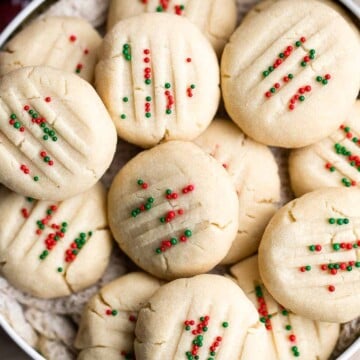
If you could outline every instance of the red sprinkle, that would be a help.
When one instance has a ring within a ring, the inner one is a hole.
[[[77,39],[78,38],[74,35],[71,35],[69,38],[69,39],[71,42],[75,42]]]
[[[45,100],[45,102],[49,102],[47,103],[51,102],[52,98],[51,100],[51,97],[46,97]]]
[[[335,286],[331,285],[329,285],[328,290],[330,292],[334,292],[335,290]]]

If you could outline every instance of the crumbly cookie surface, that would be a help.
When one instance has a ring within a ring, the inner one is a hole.
[[[250,139],[236,126],[230,121],[223,119],[216,119],[204,133],[194,142],[221,163],[231,177],[236,188],[239,201],[239,227],[237,235],[228,254],[222,263],[226,264],[236,262],[256,252],[266,225],[277,209],[277,204],[280,200],[280,181],[277,164],[269,148]]]

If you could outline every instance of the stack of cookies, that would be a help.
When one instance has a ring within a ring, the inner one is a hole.
[[[27,26],[7,43],[0,55],[0,208],[0,270],[10,283],[23,292],[42,299],[53,299],[73,295],[97,283],[107,269],[114,244],[126,255],[133,271],[106,284],[85,306],[74,345],[77,355],[56,357],[40,342],[37,346],[48,359],[117,360],[244,360],[329,359],[338,339],[341,324],[360,317],[360,139],[360,102],[356,101],[360,85],[360,35],[345,10],[326,0],[265,0],[250,11],[236,30],[236,2],[232,0],[189,0],[180,2],[168,0],[112,0],[104,40],[85,20],[67,17],[46,17]],[[113,162],[117,172],[107,192],[103,176],[123,147],[116,148],[118,138],[143,149],[121,168]],[[287,203],[274,153],[284,155],[289,153],[289,175],[296,199]]]

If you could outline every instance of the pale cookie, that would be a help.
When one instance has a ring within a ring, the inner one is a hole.
[[[101,177],[110,165],[115,151],[117,138],[114,126],[102,102],[92,87],[85,81],[74,75],[47,67],[29,67],[14,71],[2,77],[0,84],[0,182],[9,188],[23,195],[45,200],[62,200],[90,189]]]
[[[289,170],[292,188],[297,197],[306,193],[324,187],[346,186],[344,187],[360,186],[360,101],[357,101],[347,119],[333,134],[317,143],[301,149],[293,150],[290,155],[289,162]]]
[[[220,96],[219,81],[219,67],[215,53],[207,39],[189,20],[173,15],[152,13],[140,15],[120,22],[105,37],[101,51],[100,61],[96,68],[96,87],[106,106],[117,128],[119,136],[127,141],[143,147],[152,147],[165,140],[193,140],[205,130],[213,118],[217,110]]]
[[[257,313],[255,308],[236,284],[222,276],[214,275],[200,275],[192,278],[176,280],[160,288],[150,299],[148,304],[140,311],[136,327],[135,354],[140,360],[196,359],[196,355],[199,359],[236,360],[265,359],[268,348],[265,341],[266,335],[264,327],[259,323]]]
[[[211,43],[219,57],[220,57],[224,47],[228,41],[236,26],[237,14],[236,4],[234,0],[184,0],[180,2],[173,0],[151,0],[147,1],[137,0],[132,1],[124,0],[111,0],[109,10],[107,26],[109,30],[119,21],[146,12],[164,12],[185,17],[198,27]]]
[[[256,255],[239,263],[231,268],[230,272],[235,278],[238,284],[252,302],[258,309],[260,320],[267,329],[267,340],[272,348],[267,355],[266,360],[292,360],[296,358],[308,360],[327,360],[332,352],[339,336],[340,324],[327,323],[309,320],[303,317],[297,315],[285,309],[273,299],[264,286],[258,270],[258,260]]]
[[[360,222],[359,218],[360,208],[360,189],[327,188],[310,193],[289,203],[276,213],[266,229],[259,248],[259,267],[261,276],[267,289],[276,300],[285,307],[295,313],[313,320],[318,320],[330,322],[344,322],[352,320],[360,315],[360,310],[358,305],[360,301],[360,254],[358,248],[360,244]]]
[[[55,68],[77,74],[87,81],[92,82],[94,75],[94,70],[97,60],[97,52],[101,42],[101,38],[98,34],[86,20],[80,18],[70,17],[47,17],[36,21],[26,27],[6,44],[0,54],[0,76],[17,69],[28,66],[37,66],[41,65]]]
[[[34,296],[45,298],[50,298],[66,296],[79,291],[95,283],[102,275],[109,261],[112,246],[111,235],[107,227],[106,200],[106,193],[102,185],[98,184],[89,191],[60,203],[41,201],[36,201],[30,198],[25,198],[1,187],[0,190],[0,260],[1,270],[4,275],[14,286]]]
[[[228,254],[222,263],[227,264],[236,262],[256,252],[266,226],[277,209],[277,204],[280,200],[280,181],[277,164],[270,150],[265,146],[257,143],[245,136],[232,122],[222,119],[217,119],[210,126],[195,142],[200,147],[220,162],[230,175],[237,190],[239,205],[239,227],[237,235]]]
[[[261,143],[289,148],[297,148],[312,144],[331,134],[341,122],[341,118],[347,115],[357,95],[360,82],[360,46],[359,37],[347,22],[336,11],[320,2],[313,0],[299,0],[295,2],[284,0],[280,0],[245,21],[234,34],[225,48],[222,60],[222,87],[226,109],[231,117],[245,133]]]
[[[209,271],[226,256],[237,233],[239,213],[237,196],[230,177],[219,163],[192,143],[176,141],[160,145],[150,150],[142,152],[123,167],[113,181],[109,194],[109,223],[114,236],[122,250],[140,267],[156,276],[166,279],[191,276]]]
[[[78,334],[75,343],[76,348],[81,351],[77,359],[92,360],[111,360],[134,359],[134,351],[133,347],[135,326],[138,314],[140,310],[148,301],[153,294],[158,290],[162,282],[144,273],[131,273],[113,281],[101,289],[99,293],[93,297],[85,308],[82,317]]]

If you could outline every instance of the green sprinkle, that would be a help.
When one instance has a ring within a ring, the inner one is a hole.
[[[135,210],[134,209],[131,213],[132,217],[136,217],[137,215],[137,211]]]
[[[308,271],[310,271],[311,270],[311,266],[309,265],[308,265],[304,268]]]
[[[193,84],[191,84],[190,88],[193,89],[195,89],[197,87]]]
[[[288,315],[288,311],[284,309],[282,312],[282,315],[287,316]]]
[[[260,322],[265,323],[266,322],[266,318],[265,317],[261,317],[260,320]]]
[[[174,245],[176,245],[178,242],[176,238],[172,238],[171,240],[171,244]]]
[[[223,322],[222,325],[222,327],[227,328],[229,327],[229,323],[227,322]]]
[[[269,71],[265,70],[264,72],[263,70],[263,76],[266,77],[269,75]]]
[[[337,251],[340,249],[340,244],[339,243],[335,243],[334,245],[333,243],[333,248],[336,252]]]
[[[338,225],[342,225],[343,223],[343,219],[339,218],[338,220],[337,218],[337,223]]]
[[[280,58],[284,58],[285,57],[284,53],[280,53],[279,56]]]
[[[310,245],[309,248],[310,251],[315,251],[315,245]]]
[[[188,325],[188,326],[185,327],[185,330],[188,331],[192,328]]]
[[[118,313],[118,311],[116,310],[112,310],[112,316],[116,316]]]
[[[55,136],[51,138],[53,139],[52,140],[55,142],[59,139]]]
[[[21,126],[22,125],[18,122],[15,122],[14,124],[14,128],[19,129]]]
[[[151,116],[151,112],[150,114],[149,112],[144,115],[148,118],[152,117]]]
[[[275,93],[276,91],[276,89],[275,88],[271,88],[270,91],[271,93]]]
[[[311,55],[313,55],[317,52],[313,49],[311,49],[310,52]]]
[[[348,218],[344,218],[343,221],[344,224],[349,224],[349,219]]]
[[[294,75],[290,73],[289,76],[288,74],[289,79],[293,79],[294,77]]]
[[[60,273],[63,272],[63,268],[61,267],[60,267],[56,270]]]
[[[328,84],[328,80],[324,79],[323,78],[322,83],[323,85],[327,85]]]
[[[88,233],[88,236],[92,236],[93,234],[92,230],[91,232],[90,230]]]
[[[39,181],[39,177],[37,176],[36,176],[32,179],[36,182],[38,182]]]
[[[81,234],[80,232],[80,238],[82,238],[82,239],[86,238],[86,234],[82,232]]]
[[[124,97],[123,99],[123,103],[124,101],[125,103],[129,101],[128,97]]]
[[[157,12],[162,12],[163,11],[163,7],[162,6],[158,6],[156,9]]]
[[[43,140],[47,141],[49,137],[48,135],[44,135],[43,138]]]
[[[315,59],[315,55],[311,55],[308,57],[312,60]]]
[[[153,197],[150,197],[150,199],[149,197],[147,201],[150,203],[154,203],[154,201],[155,201]]]
[[[269,73],[270,72],[274,71],[274,67],[272,66],[271,65],[268,69]]]
[[[295,45],[297,46],[295,47],[300,47],[301,46],[301,42],[300,41],[296,41]]]
[[[291,325],[286,325],[285,328],[288,332],[289,331],[292,329]]]
[[[165,83],[165,88],[167,89],[171,88],[171,84],[169,83]]]
[[[302,67],[306,67],[307,65],[308,64],[304,61],[302,61],[301,64]]]
[[[146,79],[145,82],[145,84],[150,85],[151,83],[151,79]]]
[[[51,130],[50,129],[49,135],[52,137],[55,135],[55,131]]]
[[[166,114],[168,114],[168,115],[172,114],[172,110],[168,109],[166,110]]]
[[[340,267],[340,265],[336,263],[333,265],[333,268],[338,270]]]
[[[34,110],[30,109],[32,110],[29,110],[29,114],[32,115],[34,114]]]
[[[188,229],[186,231],[185,229],[184,235],[187,237],[191,237],[192,235],[192,231]]]
[[[203,327],[203,331],[206,332],[208,331],[208,327]],[[359,264],[360,264],[360,263],[359,262]]]
[[[317,76],[316,79],[317,82],[322,82],[323,78],[321,76]]]
[[[351,267],[353,266],[347,266],[346,270],[347,268],[347,271],[351,272],[349,271],[352,271],[353,268]]]
[[[305,99],[305,95],[304,97],[303,95],[299,97],[299,99],[300,101],[304,101]]]
[[[161,217],[160,220],[161,223],[165,223],[166,221],[165,217]]]
[[[151,100],[152,102],[152,97],[151,96],[147,96],[146,99],[146,101],[150,102]]]
[[[160,254],[162,252],[160,248],[157,248],[156,251],[157,254]]]
[[[151,203],[147,203],[146,205],[145,203],[145,208],[146,210],[150,210],[152,207]]]
[[[172,194],[172,190],[171,189],[167,189],[166,192],[167,195],[171,195]]]
[[[120,118],[124,120],[125,118],[126,120],[126,115],[125,114],[121,114]]]
[[[335,224],[336,220],[333,218],[329,218],[329,220],[328,220],[330,224]]]
[[[360,266],[360,262],[356,262],[355,265],[355,267],[359,268]]]
[[[132,60],[132,56],[130,54],[126,54],[128,55],[125,55],[125,59],[128,61],[131,61]]]

